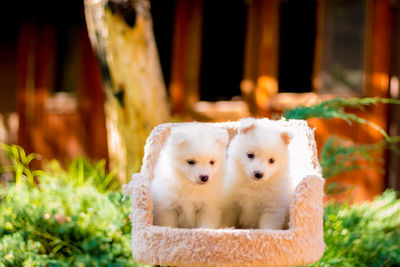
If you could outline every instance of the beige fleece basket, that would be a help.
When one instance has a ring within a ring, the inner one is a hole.
[[[325,247],[323,239],[323,181],[320,171],[320,166],[318,162],[313,130],[309,128],[305,121],[293,120],[286,120],[275,121],[264,119],[264,123],[291,130],[294,136],[288,150],[291,156],[291,169],[298,181],[290,211],[289,229],[285,230],[225,229],[183,229],[157,226],[153,225],[152,205],[149,188],[154,174],[153,170],[161,150],[172,128],[178,124],[169,123],[160,125],[154,129],[147,140],[141,172],[134,174],[130,183],[124,188],[132,201],[132,212],[130,216],[132,224],[132,239],[131,244],[133,257],[137,262],[155,265],[190,266],[288,266],[309,264],[319,259],[323,254]],[[216,123],[216,126],[227,129],[231,138],[237,133],[238,122]]]

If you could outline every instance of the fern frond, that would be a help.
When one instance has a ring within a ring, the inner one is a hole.
[[[370,98],[358,98],[352,97],[350,98],[336,98],[324,101],[319,104],[308,107],[303,106],[299,106],[293,109],[286,110],[283,115],[286,119],[299,119],[306,120],[314,117],[317,118],[321,118],[330,119],[337,118],[345,120],[346,122],[350,124],[354,122],[367,125],[377,130],[384,136],[387,141],[390,141],[390,138],[386,131],[374,123],[358,116],[352,113],[346,112],[345,109],[347,107],[357,108],[363,110],[366,106],[380,104],[378,103],[391,104],[400,104],[400,100],[394,99],[376,97]]]
[[[376,158],[372,157],[373,153],[382,151],[386,146],[387,142],[380,142],[373,144],[357,144],[349,146],[348,145],[344,145],[345,141],[335,136],[328,139],[328,140],[323,147],[321,152],[320,163],[323,170],[323,177],[328,178],[353,170],[365,168],[373,168],[376,162]],[[360,162],[361,161],[367,162],[365,165],[361,165]]]

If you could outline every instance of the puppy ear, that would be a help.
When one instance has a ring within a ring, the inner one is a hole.
[[[186,134],[178,132],[174,133],[173,133],[171,137],[172,144],[178,146],[182,145],[186,143],[188,139],[188,136]]]
[[[240,124],[239,133],[242,134],[246,134],[254,129],[256,125],[255,124],[255,120],[252,118],[248,118],[240,120]]]
[[[287,145],[289,145],[290,142],[293,137],[293,134],[290,132],[281,132],[280,136],[283,142]]]
[[[226,146],[227,145],[229,140],[229,136],[226,130],[221,129],[217,129],[216,134],[215,132],[216,141],[222,145],[222,146]]]

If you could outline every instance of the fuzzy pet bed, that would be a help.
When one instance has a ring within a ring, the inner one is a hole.
[[[325,247],[323,239],[323,187],[324,181],[321,176],[320,166],[318,162],[313,130],[309,128],[305,121],[293,120],[287,121],[283,120],[277,121],[262,119],[263,123],[292,131],[294,136],[289,147],[291,169],[298,181],[290,211],[289,228],[285,230],[234,229],[230,228],[212,230],[208,229],[183,229],[157,226],[153,225],[152,205],[149,188],[154,174],[153,170],[161,150],[172,128],[178,124],[170,123],[160,125],[153,130],[147,141],[141,172],[134,174],[130,183],[125,186],[125,191],[130,197],[132,201],[132,212],[130,216],[132,224],[132,239],[131,244],[133,257],[137,262],[155,265],[190,266],[288,266],[309,264],[319,259],[323,254]],[[236,134],[239,123],[235,122],[214,124],[218,126],[227,129],[231,138]]]

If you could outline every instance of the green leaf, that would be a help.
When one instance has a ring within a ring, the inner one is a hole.
[[[26,154],[23,148],[19,146],[16,146],[17,151],[18,150],[20,161],[21,159],[22,164],[27,165],[30,163],[27,160]]]
[[[365,168],[369,168],[382,169],[378,164],[381,163],[371,156],[375,153],[380,153],[386,146],[386,142],[381,142],[374,144],[361,144],[345,145],[346,141],[340,138],[333,136],[327,140],[322,149],[320,155],[320,163],[323,170],[323,177],[328,178],[350,171]],[[365,162],[369,165],[361,165],[361,162]]]
[[[400,104],[400,100],[395,99],[375,97],[371,98],[356,98],[352,97],[350,98],[336,98],[324,101],[319,104],[307,107],[303,106],[299,106],[295,108],[288,110],[284,111],[283,117],[287,119],[297,119],[306,120],[314,117],[317,118],[334,119],[332,118],[342,119],[350,124],[354,122],[367,125],[373,128],[379,132],[384,136],[387,141],[390,141],[390,138],[384,129],[383,129],[374,123],[358,116],[352,113],[346,112],[345,109],[347,107],[351,107],[355,108],[362,109],[366,106],[375,105],[379,103],[390,104]]]

